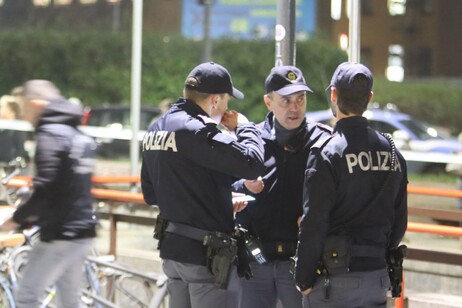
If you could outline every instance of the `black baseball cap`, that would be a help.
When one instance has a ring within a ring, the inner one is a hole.
[[[331,80],[330,85],[325,89],[328,90],[332,87],[343,89],[348,89],[352,87],[352,83],[355,77],[360,74],[364,75],[368,81],[367,86],[367,90],[370,92],[373,86],[373,76],[370,70],[365,66],[359,63],[351,62],[342,62],[336,69]]]
[[[270,73],[265,82],[265,89],[267,94],[274,91],[280,95],[289,95],[296,92],[303,91],[313,92],[308,86],[302,73],[301,70],[296,67],[292,66],[279,66],[272,68]]]
[[[203,63],[197,66],[189,73],[185,83],[185,87],[191,89],[204,93],[215,94],[227,93],[237,99],[244,99],[244,94],[233,86],[232,80],[230,74],[226,68],[214,62],[206,62],[208,63]]]

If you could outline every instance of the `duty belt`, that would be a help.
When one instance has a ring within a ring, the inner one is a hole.
[[[351,256],[354,257],[360,257],[381,258],[385,258],[385,254],[386,252],[385,248],[376,246],[366,245],[352,245],[351,252]]]
[[[164,231],[171,233],[202,242],[204,242],[204,238],[211,233],[226,235],[225,233],[214,232],[205,230],[187,225],[179,223],[169,221],[167,227]]]

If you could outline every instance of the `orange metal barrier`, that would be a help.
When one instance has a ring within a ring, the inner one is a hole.
[[[145,204],[143,197],[141,193],[137,193],[126,191],[114,190],[110,189],[92,188],[91,192],[92,192],[93,196],[98,199],[118,201],[121,202],[127,202],[134,203]]]
[[[449,236],[462,237],[462,228],[460,227],[449,226],[439,225],[430,224],[426,223],[408,222],[407,231],[408,232],[416,232],[433,234],[445,236]]]
[[[132,184],[141,182],[140,181],[140,176],[94,176],[92,179],[93,183],[98,184],[122,183],[127,183]]]
[[[446,189],[435,188],[425,187],[412,186],[408,186],[407,190],[409,194],[417,194],[428,195],[446,197],[458,198],[462,198],[462,190]]]

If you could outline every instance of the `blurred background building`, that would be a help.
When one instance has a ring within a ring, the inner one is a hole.
[[[405,78],[432,78],[436,77],[457,78],[462,77],[462,31],[462,20],[459,15],[462,10],[462,0],[362,0],[361,5],[361,61],[372,68],[376,76],[384,76],[393,81],[401,81]],[[204,35],[205,4],[210,3],[210,38],[228,37],[235,39],[273,39],[276,20],[276,0],[256,1],[226,0],[144,0],[144,31],[152,31],[161,33],[182,35],[194,39],[202,39]],[[5,30],[21,27],[48,26],[63,26],[67,30],[79,30],[96,27],[114,31],[131,31],[131,12],[132,0],[0,0],[0,29]],[[344,50],[348,50],[348,27],[347,0],[298,0],[296,4],[296,39],[301,40],[316,36],[324,38]]]

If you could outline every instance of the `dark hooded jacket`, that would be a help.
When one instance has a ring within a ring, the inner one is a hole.
[[[36,175],[33,180],[33,191],[30,199],[15,212],[13,217],[14,221],[21,224],[36,223],[41,227],[41,240],[48,241],[59,239],[68,240],[79,238],[95,237],[96,222],[92,207],[93,199],[91,193],[91,180],[94,164],[94,156],[95,144],[92,138],[82,133],[77,127],[80,123],[82,112],[81,107],[71,103],[61,97],[51,101],[42,114],[36,128],[36,151],[35,155]]]

